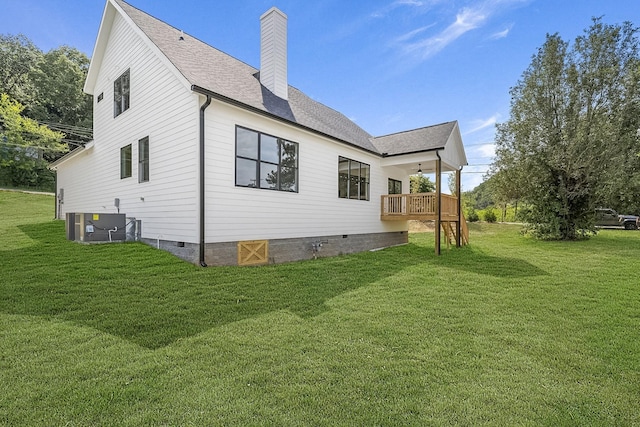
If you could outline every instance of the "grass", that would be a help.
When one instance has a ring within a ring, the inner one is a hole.
[[[640,231],[604,230],[591,240],[579,242],[539,242],[521,236],[514,225],[471,224],[471,246],[433,256],[433,234],[411,234],[409,245],[369,253],[259,268],[198,268],[142,244],[82,245],[64,240],[64,224],[53,220],[53,196],[0,193],[0,425],[317,425],[640,425]]]

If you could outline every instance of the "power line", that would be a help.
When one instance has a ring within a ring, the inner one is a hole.
[[[0,141],[0,144],[24,148],[42,149],[43,150],[58,152],[64,152],[64,150],[55,149],[50,147],[40,146],[35,145],[17,144]]]
[[[487,142],[485,143],[468,144],[464,144],[465,147],[484,146],[487,145],[495,145],[495,143],[491,142]]]

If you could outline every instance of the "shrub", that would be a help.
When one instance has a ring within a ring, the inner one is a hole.
[[[491,223],[495,223],[497,220],[496,214],[492,208],[488,208],[485,210],[484,217],[485,221]]]
[[[479,217],[477,212],[472,208],[471,208],[467,210],[466,219],[470,222],[475,222],[479,221]]]

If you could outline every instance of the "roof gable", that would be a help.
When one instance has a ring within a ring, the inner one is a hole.
[[[401,132],[374,138],[373,142],[379,152],[384,155],[389,156],[444,149],[457,123],[453,121],[408,131]]]
[[[430,151],[444,148],[446,138],[458,124],[453,122],[375,138],[341,113],[314,100],[290,85],[288,100],[277,97],[260,83],[259,70],[140,10],[121,0],[107,0],[84,90],[91,95],[96,82],[112,24],[116,13],[121,15],[160,57],[167,66],[172,68],[190,89],[200,93],[209,94],[217,98],[269,116],[378,155],[394,155]]]
[[[370,140],[372,136],[340,113],[314,100],[290,85],[288,102],[274,95],[259,82],[259,70],[141,11],[121,0],[113,0],[132,21],[160,51],[191,85],[281,119],[375,153],[378,153]]]

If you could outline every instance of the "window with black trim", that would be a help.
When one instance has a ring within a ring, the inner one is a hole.
[[[370,172],[370,165],[343,157],[339,155],[338,163],[339,198],[344,198],[360,200],[369,200]]]
[[[114,83],[114,118],[118,116],[129,108],[130,104],[130,70],[126,70]]]
[[[125,146],[120,149],[120,179],[128,178],[132,176],[132,145],[130,144]]]
[[[238,126],[236,126],[236,172],[235,185],[238,186],[292,192],[298,192],[298,143],[294,142]]]
[[[402,181],[397,180],[389,178],[388,181],[388,194],[402,194]]]
[[[150,170],[149,163],[149,136],[139,140],[138,147],[138,168],[139,182],[145,182],[149,181]]]

